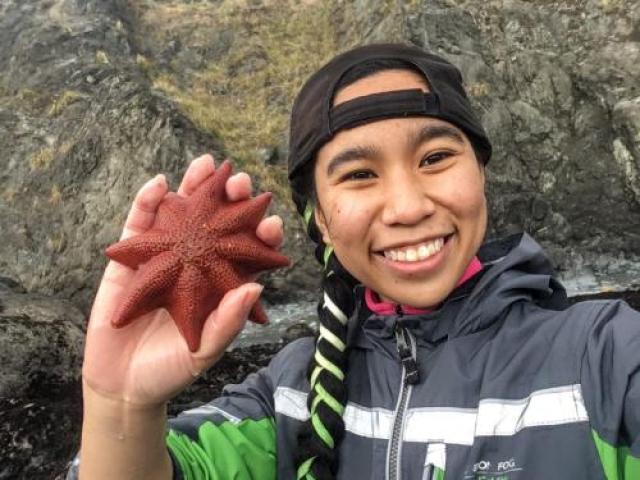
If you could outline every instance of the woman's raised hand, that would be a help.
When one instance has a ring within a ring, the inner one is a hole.
[[[136,271],[111,260],[106,268],[93,305],[88,326],[83,372],[84,389],[91,389],[91,395],[140,407],[161,405],[188,385],[199,373],[213,365],[222,355],[226,348],[242,329],[253,305],[259,297],[262,287],[255,283],[248,283],[228,292],[219,305],[207,318],[203,331],[200,349],[191,353],[167,311],[159,309],[141,316],[126,326],[118,329],[111,327],[111,319],[133,278]],[[143,185],[136,195],[124,226],[121,240],[144,233],[153,225],[159,205],[169,190],[164,176],[158,175]],[[177,193],[186,197],[192,194],[201,183],[214,173],[214,160],[209,154],[193,160],[183,178]],[[268,245],[278,249],[283,239],[283,226],[280,217],[272,216],[263,219],[257,227],[256,235]],[[232,201],[248,199],[251,194],[251,179],[246,173],[237,173],[229,178],[226,185],[227,197]]]

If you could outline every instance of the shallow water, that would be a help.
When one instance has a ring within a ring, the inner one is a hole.
[[[256,324],[252,322],[248,322],[243,331],[230,347],[231,348],[243,347],[256,344],[269,343],[276,343],[281,341],[287,328],[295,324],[304,323],[313,326],[316,321],[317,313],[316,315],[317,302],[313,301],[299,302],[276,305],[264,305],[267,314],[269,318],[269,323],[265,325]]]
[[[640,290],[640,257],[621,254],[617,256],[609,254],[586,258],[580,257],[575,258],[566,266],[566,270],[558,274],[559,279],[566,289],[569,297],[616,293],[621,293]]]

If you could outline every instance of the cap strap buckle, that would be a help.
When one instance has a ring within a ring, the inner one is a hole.
[[[403,90],[383,92],[355,98],[340,104],[332,108],[329,113],[329,132],[331,136],[342,129],[351,128],[377,120],[391,118],[417,116],[437,116],[439,112],[439,104],[437,96],[433,93],[419,89]]]

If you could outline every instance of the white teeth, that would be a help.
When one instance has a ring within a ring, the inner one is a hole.
[[[428,250],[427,255],[430,256],[435,252],[435,248],[436,248],[434,244],[429,244],[427,247]]]
[[[397,260],[397,253],[396,251],[386,250],[388,251],[384,251],[384,256],[389,259],[394,260],[394,261]]]
[[[444,244],[444,238],[440,238],[433,241],[407,247],[400,249],[390,249],[384,251],[384,256],[392,261],[409,262],[413,262],[423,260],[439,252],[442,248]]]

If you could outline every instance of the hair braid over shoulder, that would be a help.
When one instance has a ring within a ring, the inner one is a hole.
[[[357,282],[342,266],[336,257],[331,247],[323,243],[314,219],[312,206],[308,203],[304,213],[308,234],[317,244],[315,256],[325,267],[322,282],[322,297],[318,304],[319,332],[316,343],[315,353],[310,362],[308,372],[310,391],[307,403],[311,417],[303,426],[298,436],[299,452],[295,460],[298,468],[297,479],[304,480],[330,480],[335,478],[338,470],[338,448],[344,436],[345,426],[342,418],[347,401],[346,381],[348,348],[346,343],[347,331],[347,322],[354,309],[353,288]]]
[[[315,257],[325,267],[322,282],[322,296],[318,305],[318,315],[320,326],[314,355],[310,361],[308,374],[310,385],[310,393],[308,397],[308,406],[311,416],[301,429],[298,438],[299,450],[295,459],[298,480],[334,480],[339,468],[338,452],[345,430],[343,415],[347,401],[346,383],[348,348],[346,344],[347,322],[354,310],[353,288],[358,282],[340,263],[330,246],[323,243],[321,233],[314,220],[314,204],[317,200],[314,178],[314,162],[310,162],[295,176],[290,179],[293,200],[306,225],[307,233],[316,244]],[[358,64],[346,73],[335,87],[336,91],[343,87],[360,79],[385,69],[402,68],[419,72],[412,64],[398,59],[377,59]]]

